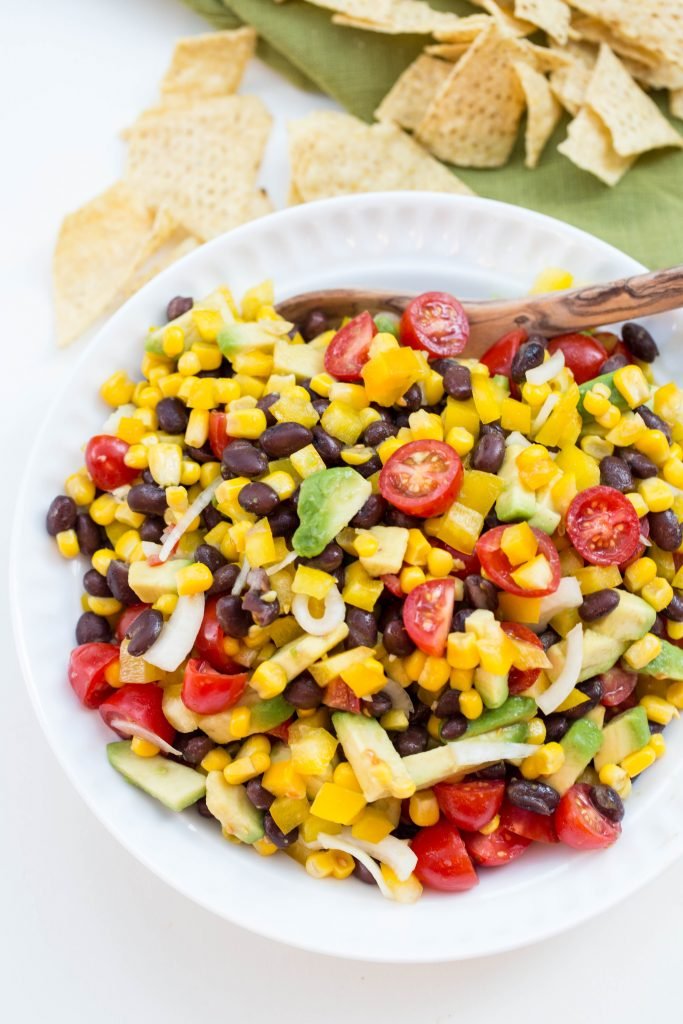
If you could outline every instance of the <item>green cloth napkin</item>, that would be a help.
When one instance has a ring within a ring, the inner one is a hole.
[[[558,143],[566,136],[566,117],[545,149],[539,167],[531,171],[523,166],[523,131],[511,160],[505,167],[494,170],[455,169],[457,174],[479,195],[520,205],[559,218],[599,236],[653,269],[683,262],[683,151],[662,150],[643,155],[615,188],[609,188],[589,174],[578,169],[555,150]],[[396,78],[426,45],[426,37],[406,35],[391,36],[332,25],[330,12],[298,0],[277,4],[269,0],[184,0],[220,29],[247,23],[253,25],[261,36],[259,55],[302,87],[324,90],[354,115],[371,122],[373,112]],[[470,14],[475,8],[459,0],[429,0],[435,8]],[[666,93],[654,94],[666,113]],[[674,120],[673,124],[681,131],[683,124]]]

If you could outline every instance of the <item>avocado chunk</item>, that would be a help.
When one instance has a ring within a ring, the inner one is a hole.
[[[509,696],[507,675],[497,675],[486,671],[480,668],[476,668],[474,678],[474,686],[479,693],[485,706],[490,709],[500,708],[505,702]]]
[[[460,741],[458,740],[419,754],[409,755],[403,758],[403,764],[418,789],[425,788],[450,778],[461,777],[476,770],[475,768],[462,769],[454,764],[452,750]],[[491,731],[476,738],[471,742],[523,743],[527,740],[528,730],[526,723],[519,723]]]
[[[597,723],[586,718],[575,721],[560,742],[565,752],[565,759],[561,768],[543,780],[548,783],[562,795],[572,786],[600,749],[604,741],[603,732]]]
[[[627,643],[603,634],[591,628],[583,630],[583,648],[581,669],[578,682],[582,682],[596,675],[600,675],[612,668],[622,655],[627,647]]]
[[[145,561],[135,561],[129,566],[128,581],[131,588],[143,603],[152,604],[165,594],[172,593],[177,593],[176,574],[178,570],[190,564],[190,560],[180,559],[173,559],[158,565],[150,565]]]
[[[630,754],[640,749],[648,743],[650,738],[650,732],[645,708],[639,705],[616,716],[605,726],[603,732],[604,740],[601,748],[595,757],[595,768],[599,771],[606,764],[617,764]]]
[[[380,312],[373,317],[378,333],[386,333],[391,334],[398,339],[399,335],[399,326],[400,322],[397,315],[387,312]]]
[[[274,348],[276,341],[286,335],[293,325],[284,321],[265,321],[238,323],[231,323],[226,326],[218,333],[217,342],[221,353],[230,360],[239,352],[257,349],[265,349]]]
[[[411,796],[416,787],[386,732],[375,719],[346,712],[336,712],[331,717],[338,738],[367,800],[372,801],[390,796],[402,799]]]
[[[611,393],[609,398],[610,402],[622,410],[626,410],[629,407],[626,401],[614,384],[614,372],[610,372],[599,376],[579,385],[580,398],[578,408],[584,420],[591,419],[593,417],[585,410],[583,402],[586,393],[592,389],[594,385],[600,383],[609,387]]]
[[[247,795],[246,788],[242,785],[231,785],[226,781],[222,772],[210,771],[206,778],[206,801],[208,809],[220,823],[224,831],[247,844],[251,844],[264,837],[263,812],[254,807]]]
[[[288,720],[295,710],[282,695],[261,701],[253,690],[247,690],[239,705],[249,707],[250,713],[249,727],[247,733],[236,736],[232,730],[233,709],[207,716],[199,716],[195,727],[201,728],[211,739],[218,743],[227,743],[249,735],[268,731]]]
[[[561,519],[560,513],[555,509],[551,493],[551,484],[536,493],[536,508],[533,514],[528,521],[530,526],[534,527],[549,535],[553,534]]]
[[[501,521],[506,522],[521,520],[528,520],[536,513],[537,503],[534,493],[523,486],[520,481],[516,460],[524,449],[523,445],[513,445],[507,446],[503,463],[498,472],[499,478],[504,481],[505,487],[497,499],[495,507],[496,514]]]
[[[294,374],[298,380],[309,379],[324,371],[324,349],[313,347],[307,344],[293,344],[284,339],[279,339],[274,343],[273,358],[273,373],[286,375]]]
[[[468,739],[493,730],[520,722],[526,722],[532,718],[536,712],[537,708],[536,702],[529,697],[511,696],[498,708],[484,711],[478,718],[470,722],[464,737]]]
[[[612,612],[591,624],[591,629],[596,632],[612,638],[613,640],[629,643],[639,640],[651,629],[656,617],[656,612],[650,605],[637,595],[624,591],[617,591],[619,598],[619,604]]]
[[[683,680],[683,650],[666,641],[662,640],[660,653],[642,670],[645,674],[659,678],[669,678],[673,680]]]
[[[298,501],[298,512],[300,523],[292,538],[293,546],[298,555],[305,557],[315,557],[324,549],[361,509],[372,492],[371,483],[350,467],[337,467],[316,472],[302,481]]]
[[[120,741],[107,744],[107,754],[110,764],[132,784],[158,800],[170,810],[181,811],[204,796],[206,789],[206,780],[204,775],[187,766],[179,764],[159,755],[143,758],[132,752],[130,741]]]
[[[348,627],[346,623],[342,623],[329,633],[321,636],[305,635],[298,637],[284,645],[269,659],[270,662],[283,667],[289,682],[344,640],[348,634]]]

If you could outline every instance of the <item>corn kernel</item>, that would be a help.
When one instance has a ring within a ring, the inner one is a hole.
[[[580,448],[586,454],[594,458],[599,462],[604,458],[613,454],[614,449],[614,445],[608,442],[602,437],[595,435],[586,435],[580,441]]]
[[[155,410],[148,407],[140,407],[135,410],[133,417],[143,424],[147,431],[156,431],[158,428],[158,418]],[[153,443],[157,443],[158,438],[154,437]]]
[[[640,596],[658,612],[667,607],[673,598],[674,594],[673,588],[667,580],[660,577],[655,577],[655,579],[643,586],[640,592]]]
[[[91,563],[93,568],[101,575],[106,577],[109,564],[116,556],[114,551],[109,548],[103,548],[97,550],[91,557]]]
[[[463,715],[469,720],[477,719],[483,713],[483,701],[476,689],[470,689],[462,692],[460,696],[460,709]]]
[[[474,446],[475,438],[473,434],[463,426],[454,426],[448,433],[445,439],[447,444],[455,450],[457,454],[463,457],[469,453]]]
[[[540,746],[537,752],[533,755],[536,759],[537,766],[540,774],[545,775],[553,774],[561,769],[565,760],[565,751],[559,742],[551,742]]]
[[[408,594],[414,589],[426,581],[425,573],[419,567],[413,566],[403,568],[399,576],[400,583],[404,593]]]
[[[196,376],[201,370],[201,364],[198,356],[194,352],[186,351],[180,355],[177,365],[178,372],[185,377]]]
[[[650,395],[650,387],[640,368],[632,363],[617,369],[614,374],[613,381],[616,388],[629,405],[633,409],[647,401]]]
[[[176,572],[176,581],[178,593],[181,596],[193,595],[204,592],[210,588],[213,582],[213,575],[208,567],[202,563],[194,563],[181,569]]]
[[[140,535],[138,531],[134,529],[130,529],[123,532],[115,542],[114,549],[117,556],[124,561],[131,562],[144,559],[144,553],[141,546]]]
[[[185,436],[185,441],[186,445],[196,448],[200,448],[204,445],[208,438],[209,432],[209,413],[206,409],[192,408],[188,420]]]
[[[433,693],[439,690],[449,681],[450,675],[450,665],[446,659],[440,657],[428,656],[421,672],[418,678],[418,684],[430,693]]]
[[[666,694],[666,699],[678,709],[683,709],[683,681],[678,681],[670,684],[667,689]]]
[[[335,784],[351,790],[358,793],[362,793],[362,789],[354,772],[351,766],[348,762],[342,762],[335,767],[333,774],[333,780]]]
[[[160,752],[160,748],[148,740],[135,735],[131,742],[131,751],[139,757],[147,758],[155,756]]]
[[[122,608],[122,603],[113,597],[100,597],[89,595],[87,600],[89,610],[98,615],[105,617],[117,614]]]
[[[479,832],[484,835],[488,835],[493,833],[499,828],[501,819],[499,814],[496,814],[489,823],[479,829]]]
[[[449,681],[451,688],[457,689],[461,691],[468,690],[472,688],[474,684],[474,669],[452,668]]]
[[[96,490],[93,482],[84,470],[70,475],[66,480],[64,489],[66,494],[78,505],[82,506],[89,505],[95,498]]]
[[[216,747],[205,756],[201,762],[201,768],[208,773],[212,771],[223,771],[229,765],[231,760],[226,750],[221,747]]]
[[[545,742],[546,734],[546,728],[545,723],[541,718],[535,717],[528,722],[528,730],[526,742],[533,744],[540,745]]]
[[[649,720],[663,725],[668,725],[674,717],[679,718],[678,711],[675,705],[660,697],[650,694],[641,698],[640,703],[645,709]]]
[[[613,763],[610,763],[603,766],[599,772],[599,780],[603,785],[607,785],[614,789],[622,799],[627,798],[631,791],[631,780],[627,773],[624,769]]]
[[[648,511],[648,507],[641,495],[636,492],[629,492],[624,495],[630,503],[631,503],[639,518],[641,518],[646,515]]]
[[[285,500],[290,497],[296,489],[296,482],[290,474],[283,471],[275,471],[262,478],[262,482],[271,487],[277,494],[280,500]]]
[[[650,739],[648,745],[653,751],[657,759],[663,756],[666,752],[666,740],[662,734],[653,734]]]
[[[432,789],[428,789],[417,792],[410,797],[409,804],[409,815],[413,823],[421,827],[427,827],[438,822],[440,815],[440,809],[435,795]]]
[[[522,399],[533,409],[539,408],[551,394],[551,390],[548,384],[535,385],[528,383],[524,383],[522,387]]]
[[[362,531],[357,534],[354,543],[354,549],[360,558],[370,558],[379,550],[379,541],[368,531]]]
[[[649,744],[639,750],[629,755],[621,761],[621,766],[632,780],[635,777],[654,763],[658,756]]]
[[[670,451],[667,437],[661,430],[653,429],[644,429],[635,441],[635,448],[652,460],[657,466],[661,466],[668,460]]]
[[[665,511],[671,508],[673,504],[673,493],[670,487],[665,481],[652,477],[639,482],[638,487],[638,491],[644,500],[650,512],[660,512]]]
[[[78,539],[74,529],[58,532],[55,538],[59,552],[64,558],[71,559],[77,557],[80,551]]]
[[[105,526],[110,524],[114,521],[117,508],[117,503],[113,496],[106,492],[95,499],[92,503],[89,510],[89,514],[93,521],[99,525]]]
[[[100,388],[100,395],[107,404],[115,408],[130,403],[135,386],[124,371],[117,371],[104,381]]]
[[[624,573],[624,581],[627,588],[632,592],[638,592],[645,586],[655,580],[657,573],[657,568],[654,560],[648,557],[644,557],[637,560],[627,567]]]
[[[163,594],[154,603],[152,607],[166,617],[170,617],[176,607],[178,599],[178,594]]]
[[[266,661],[258,665],[251,679],[250,684],[257,692],[262,699],[269,699],[279,695],[286,687],[288,680],[287,675],[283,667],[276,662]]]
[[[595,417],[604,415],[610,407],[609,397],[597,391],[595,386],[584,395],[583,404],[585,410],[591,415]]]
[[[432,576],[440,578],[448,576],[454,568],[454,558],[450,553],[440,548],[432,547],[429,553],[427,561],[427,567],[429,572]]]
[[[258,840],[252,844],[252,848],[261,856],[270,856],[278,852],[278,847],[264,836],[264,837]]]
[[[619,408],[611,403],[608,403],[606,410],[601,414],[596,417],[597,423],[604,428],[612,431],[617,429],[621,423],[622,417]],[[629,427],[624,427],[623,430],[628,434]],[[611,438],[610,441],[614,444],[618,443],[616,440]]]
[[[630,646],[624,654],[624,659],[630,668],[640,672],[644,668],[661,652],[661,640],[652,633],[647,633],[643,638]]]
[[[300,477],[305,478],[325,469],[325,464],[317,451],[312,444],[304,447],[290,456],[290,462]]]
[[[258,439],[266,428],[266,421],[265,414],[261,409],[245,409],[227,413],[226,420],[226,432],[230,437],[237,438]]]
[[[242,784],[256,777],[261,773],[263,769],[256,765],[255,758],[239,756],[222,770],[225,779],[229,784],[234,785]],[[266,770],[270,765],[270,759],[266,757],[267,761]]]
[[[523,778],[532,781],[538,778],[540,774],[539,764],[535,753],[526,757],[521,763],[520,770]]]
[[[129,447],[124,456],[124,462],[128,467],[141,470],[147,468],[149,463],[148,454],[148,449],[142,444],[134,444]]]

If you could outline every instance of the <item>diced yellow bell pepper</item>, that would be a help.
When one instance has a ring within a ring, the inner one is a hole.
[[[321,570],[302,565],[298,565],[292,586],[293,593],[306,595],[320,600],[324,599],[335,581],[331,575]]]
[[[594,593],[604,589],[619,587],[623,581],[618,566],[610,566],[602,567],[589,565],[576,570],[574,574],[580,585],[582,594],[586,595]]]
[[[275,548],[271,528],[268,520],[264,518],[251,527],[245,537],[245,555],[252,567],[260,567],[275,561]]]
[[[501,425],[504,430],[514,431],[518,431],[524,434],[529,434],[531,427],[531,407],[513,398],[505,398],[502,403],[501,410]]]
[[[480,375],[472,375],[472,387],[474,406],[481,422],[485,424],[490,423],[500,418],[502,405],[504,399],[501,390],[492,379]]]
[[[540,598],[528,598],[505,593],[499,593],[499,613],[502,619],[529,624],[535,624],[539,622],[540,616]]]
[[[527,522],[523,522],[506,528],[501,536],[501,549],[512,565],[516,566],[528,561],[536,555],[538,544],[536,537]]]
[[[573,474],[578,492],[600,484],[600,469],[596,460],[582,451],[574,444],[563,446],[555,459],[555,465],[566,474]]]
[[[445,515],[434,521],[435,535],[446,544],[466,554],[471,554],[483,528],[484,518],[480,513],[467,507],[459,502],[454,502]]]
[[[347,445],[355,444],[363,430],[362,421],[357,410],[341,401],[336,401],[330,403],[321,418],[321,426],[332,436],[337,438]]]
[[[314,799],[310,812],[316,816],[343,825],[349,825],[353,820],[366,806],[366,801],[362,793],[356,793],[334,783],[325,782]]]
[[[384,585],[381,580],[375,580],[369,575],[360,562],[354,562],[347,568],[345,576],[345,584],[342,595],[345,602],[371,612],[376,602],[384,590]]]
[[[340,670],[340,675],[343,680],[353,691],[357,697],[364,697],[379,692],[386,684],[386,678],[383,665],[376,659],[371,657],[360,663],[356,663]]]
[[[404,395],[408,388],[420,378],[423,368],[416,352],[409,348],[399,348],[378,355],[368,360],[361,371],[368,401],[388,406],[393,404]]]
[[[483,516],[487,515],[505,486],[504,482],[494,474],[477,470],[465,470],[462,487],[458,495],[458,502]]]
[[[460,427],[465,429],[476,438],[480,430],[481,422],[472,398],[463,401],[459,401],[449,397],[442,415],[444,427],[444,436],[448,436],[452,429]]]

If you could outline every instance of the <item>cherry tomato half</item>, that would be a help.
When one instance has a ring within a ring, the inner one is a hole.
[[[153,683],[137,684],[131,683],[122,686],[114,691],[99,707],[100,714],[107,725],[122,736],[128,737],[130,733],[116,728],[111,724],[117,720],[122,720],[141,727],[153,733],[171,745],[175,736],[175,730],[165,717],[162,707],[163,690]]]
[[[587,334],[569,333],[554,338],[549,342],[548,350],[551,355],[559,350],[563,351],[566,366],[572,371],[577,384],[582,384],[598,375],[603,364],[608,357],[607,349],[595,338]]]
[[[91,642],[76,647],[71,651],[68,669],[69,682],[82,704],[89,708],[97,708],[113,691],[105,678],[105,669],[119,657],[119,648],[111,644],[102,642]]]
[[[555,592],[559,584],[561,573],[561,567],[557,551],[551,539],[542,531],[532,528],[538,544],[538,552],[545,557],[551,567],[551,581],[547,588],[533,590],[521,588],[512,578],[514,568],[500,546],[503,533],[507,527],[503,525],[489,530],[480,537],[475,546],[475,551],[486,574],[495,584],[505,591],[517,596],[532,597],[542,597]]]
[[[514,833],[500,826],[496,831],[488,835],[484,835],[478,832],[465,834],[464,840],[467,851],[474,861],[476,863],[486,867],[497,867],[506,865],[523,854],[530,844],[530,840]]]
[[[560,841],[576,849],[603,849],[613,844],[618,838],[621,832],[621,823],[611,821],[601,814],[593,804],[589,798],[590,786],[586,784],[576,784],[563,795],[555,813],[555,825]]]
[[[112,435],[96,435],[88,441],[85,451],[85,461],[88,472],[98,488],[105,491],[129,484],[138,476],[139,470],[131,468],[125,464],[124,458],[129,448],[128,443],[121,439]]]
[[[219,672],[228,673],[239,673],[241,668],[225,651],[224,646],[225,634],[217,619],[216,612],[217,596],[207,600],[201,626],[195,641],[195,646],[202,658],[209,662],[212,668]]]
[[[455,297],[445,292],[427,292],[418,296],[410,302],[403,314],[400,322],[399,333],[400,340],[403,345],[416,349],[426,350],[432,358],[437,358],[457,356],[463,351],[469,338],[469,322],[461,305]]]
[[[542,815],[519,807],[505,800],[501,812],[501,828],[525,839],[549,844],[559,842],[555,828],[553,816]]]
[[[476,553],[466,554],[437,539],[433,538],[432,543],[433,545],[449,552],[456,561],[462,564],[462,568],[455,567],[452,574],[457,577],[463,579],[470,575],[476,575],[480,574],[481,566]]]
[[[325,370],[339,381],[350,382],[360,380],[362,368],[369,358],[369,350],[372,340],[377,333],[377,328],[369,312],[363,312],[344,325],[333,337],[325,352],[324,362]]]
[[[588,562],[595,565],[617,565],[628,560],[635,552],[640,541],[640,523],[634,508],[624,495],[610,487],[598,485],[579,493],[572,501],[566,514],[566,528],[574,548]]]
[[[186,665],[181,694],[181,698],[186,707],[199,715],[212,715],[226,710],[236,704],[246,688],[248,673],[228,674],[215,671],[207,660],[190,659]]]
[[[633,693],[638,680],[638,674],[624,670],[618,667],[614,667],[600,676],[602,692],[600,703],[606,707],[614,707],[619,705]]]
[[[448,444],[434,439],[422,439],[405,444],[390,457],[382,469],[379,478],[379,488],[382,495],[389,503],[407,514],[426,518],[442,514],[454,501],[462,485],[463,469],[460,457]]]
[[[640,529],[640,533],[639,542],[635,550],[631,556],[623,562],[619,564],[618,568],[623,573],[628,566],[639,559],[645,553],[646,545],[643,541],[643,538],[648,539],[650,535],[650,526],[648,516],[646,515],[639,519]]]
[[[541,672],[540,668],[522,670],[514,666],[509,670],[508,679],[508,686],[510,694],[515,695],[521,693],[533,685],[537,680]],[[542,649],[543,645],[537,635],[524,625],[514,622],[501,622],[502,627],[505,633],[512,638]]]
[[[125,607],[121,613],[116,626],[116,636],[120,644],[125,638],[126,634],[133,623],[141,613],[151,606],[147,604],[141,603]]]
[[[419,649],[429,655],[439,657],[444,654],[452,620],[455,597],[455,581],[449,578],[441,578],[428,581],[415,587],[408,595],[403,606],[403,622],[410,637]]]
[[[340,678],[336,678],[329,683],[325,690],[323,700],[323,704],[329,707],[358,714],[361,710],[361,701],[346,683]]]
[[[522,329],[516,329],[506,334],[495,343],[480,357],[480,361],[488,367],[491,376],[500,375],[510,376],[512,364],[514,358],[522,344],[528,340],[528,333]]]
[[[220,460],[222,458],[223,450],[232,439],[228,434],[226,428],[227,418],[227,414],[213,410],[209,413],[209,443],[212,451],[215,457]]]
[[[391,574],[384,574],[380,576],[380,578],[384,585],[391,594],[398,598],[402,598],[406,596],[402,588],[399,577],[395,574]]]
[[[428,887],[443,891],[455,892],[468,890],[478,883],[478,879],[462,838],[457,828],[447,821],[441,821],[436,824],[422,829],[413,839],[410,845],[417,858],[415,873],[420,881]]]
[[[500,810],[505,792],[505,780],[474,780],[454,783],[439,783],[433,787],[440,808],[445,817],[455,826],[470,831],[476,831],[488,824]]]

